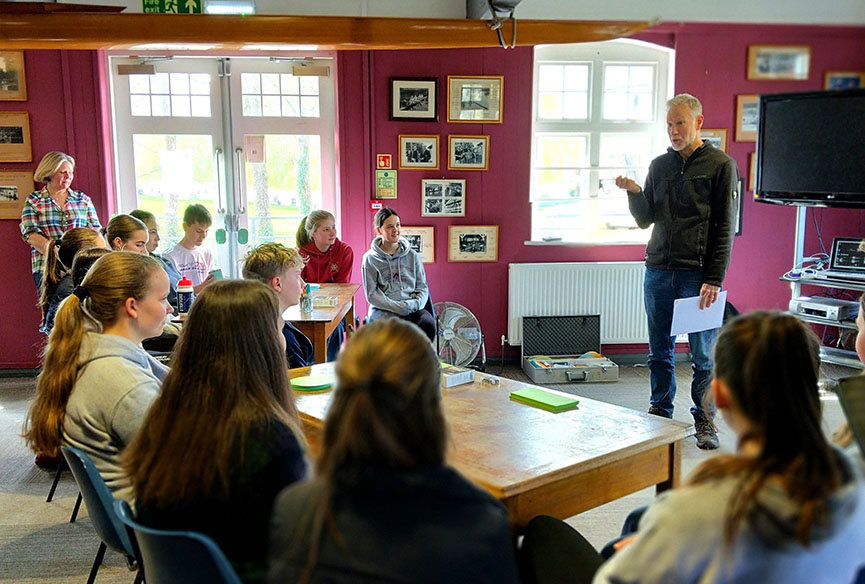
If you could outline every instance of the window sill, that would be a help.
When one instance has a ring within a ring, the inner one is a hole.
[[[638,243],[626,241],[614,241],[592,242],[578,242],[561,240],[549,241],[535,241],[529,240],[524,242],[524,246],[554,246],[577,247],[619,246],[634,246],[645,247],[646,243]]]

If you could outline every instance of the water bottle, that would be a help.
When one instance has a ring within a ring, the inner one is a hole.
[[[179,314],[185,316],[189,311],[193,301],[194,295],[192,282],[185,277],[182,277],[177,286],[178,310]]]
[[[310,286],[309,284],[306,284],[304,292],[301,296],[300,301],[300,308],[301,312],[307,313],[311,313],[314,309]]]

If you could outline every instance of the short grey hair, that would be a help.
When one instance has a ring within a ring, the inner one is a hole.
[[[682,93],[675,96],[667,102],[667,111],[676,107],[685,106],[690,109],[694,117],[701,115],[703,110],[701,102],[697,98],[690,94],[686,93]]]

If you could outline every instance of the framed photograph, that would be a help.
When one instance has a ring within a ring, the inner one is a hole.
[[[703,128],[701,131],[701,137],[703,141],[711,143],[712,146],[724,152],[727,152],[727,139],[728,133],[727,129],[709,129]]]
[[[753,193],[755,192],[756,184],[756,160],[755,153],[753,152],[749,154],[749,171],[748,190]]]
[[[26,171],[0,171],[0,219],[11,219],[20,220],[23,206],[29,194],[34,191],[33,173]]]
[[[26,86],[26,80],[24,62],[24,55],[23,51],[0,51],[0,100],[5,101],[26,101],[27,97]]]
[[[399,135],[400,160],[399,165],[400,169],[408,168],[425,169],[438,169],[439,135]]]
[[[449,230],[449,248],[448,261],[455,262],[497,262],[498,230],[498,225],[478,226],[450,225]]]
[[[824,89],[830,90],[847,89],[865,88],[865,71],[827,71],[824,75]]]
[[[430,179],[422,181],[422,194],[421,198],[422,210],[421,216],[431,217],[465,216],[465,179]]]
[[[2,111],[0,115],[0,162],[32,162],[32,157],[29,121],[29,114],[25,111]]]
[[[745,182],[743,177],[739,177],[738,184],[738,195],[737,199],[738,203],[738,212],[736,216],[734,235],[738,236],[742,234],[743,215],[744,205],[744,201],[746,197],[745,188]]]
[[[749,45],[748,50],[748,63],[747,80],[807,80],[809,76],[810,56],[810,47],[803,45]]]
[[[434,263],[434,226],[402,226],[400,230],[402,236],[406,238],[413,249],[421,255],[423,263]]]
[[[438,121],[438,101],[437,96],[438,78],[395,78],[391,77],[390,82],[390,120],[433,121]]]
[[[488,170],[489,136],[480,136],[450,135],[448,138],[448,150],[449,154],[448,165],[448,169],[459,170]]]
[[[756,142],[757,130],[759,115],[759,95],[755,94],[743,94],[737,96],[736,121],[736,131],[735,140],[741,142]]]
[[[464,77],[448,76],[448,122],[487,123],[502,123],[503,76],[494,76]]]

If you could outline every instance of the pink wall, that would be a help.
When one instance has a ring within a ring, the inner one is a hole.
[[[105,158],[100,142],[103,128],[98,112],[99,108],[96,53],[92,51],[25,51],[25,66],[28,100],[23,102],[0,102],[0,110],[25,110],[29,112],[33,159],[32,163],[0,163],[2,170],[19,170],[33,172],[41,157],[48,151],[59,150],[69,153],[77,160],[73,188],[84,191],[93,199],[100,216],[106,216],[105,177],[103,173]],[[0,368],[29,368],[39,366],[39,353],[45,337],[37,331],[40,315],[37,305],[37,297],[30,270],[29,247],[21,240],[18,220],[0,220],[0,271],[3,275],[0,290]]]
[[[481,134],[490,135],[490,169],[485,172],[447,171],[445,162],[439,171],[399,170],[398,199],[389,203],[400,213],[403,225],[435,225],[435,264],[425,266],[433,299],[454,301],[466,305],[480,319],[490,355],[499,355],[499,337],[506,333],[508,264],[518,262],[606,261],[642,261],[643,246],[527,246],[522,243],[530,238],[529,204],[532,82],[532,49],[520,48],[513,50],[490,49],[407,51],[375,51],[367,54],[349,53],[340,54],[341,95],[358,95],[368,90],[372,98],[369,109],[345,108],[339,122],[343,138],[351,140],[358,123],[368,124],[372,147],[351,146],[351,170],[343,173],[343,217],[342,231],[356,251],[355,279],[359,281],[360,255],[372,237],[371,216],[368,210],[375,153],[398,154],[398,134],[439,134],[441,161],[447,160],[447,134]],[[756,144],[733,141],[736,94],[821,89],[824,69],[865,70],[865,31],[861,28],[687,24],[658,26],[640,37],[676,49],[675,92],[689,91],[703,100],[706,127],[730,129],[729,153],[738,161],[741,174],[747,176],[749,155]],[[790,297],[789,287],[777,279],[792,266],[795,209],[745,202],[743,235],[736,238],[727,281],[730,301],[743,310],[786,307]],[[505,75],[503,124],[447,124],[446,111],[447,75]],[[812,50],[811,79],[799,82],[756,82],[746,80],[747,45],[756,44],[808,44]],[[388,80],[390,76],[439,78],[439,123],[388,121]],[[499,224],[499,260],[495,263],[447,263],[447,226],[453,224]],[[433,219],[420,217],[420,182],[423,178],[466,178],[466,217]],[[832,236],[862,233],[859,210],[816,210],[822,220],[824,241],[830,246]],[[813,210],[809,210],[806,253],[817,251]],[[604,349],[613,354],[623,347],[609,347]],[[354,160],[363,152],[365,160]]]

